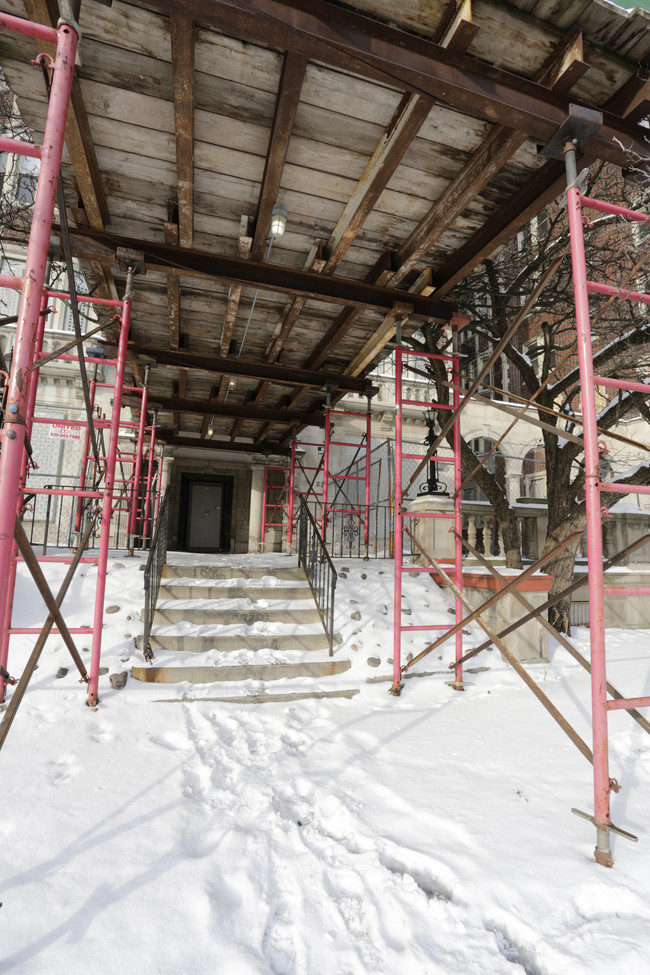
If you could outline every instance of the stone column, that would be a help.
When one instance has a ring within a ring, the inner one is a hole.
[[[444,496],[431,495],[421,495],[409,503],[409,511],[425,514],[430,513],[444,513],[450,516],[446,518],[410,518],[405,521],[415,536],[421,543],[426,551],[435,559],[455,559],[455,540],[452,534],[454,509],[452,500]],[[426,564],[426,560],[421,557],[422,564]]]
[[[251,464],[251,484],[249,526],[248,553],[258,553],[263,550],[261,538],[262,532],[263,510],[264,475],[264,465]]]

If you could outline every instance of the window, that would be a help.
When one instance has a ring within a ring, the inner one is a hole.
[[[461,385],[468,389],[482,370],[493,352],[493,345],[477,334],[470,334],[460,346],[461,360],[460,370],[465,378],[461,380]],[[482,379],[482,383],[508,391],[508,363],[502,354]],[[479,393],[484,397],[501,400],[505,397],[501,393],[479,387]]]
[[[542,447],[534,447],[529,450],[523,460],[520,487],[522,497],[532,499],[546,499],[545,453]]]
[[[505,459],[497,447],[490,455],[483,466],[494,476],[499,486],[505,491],[506,487],[506,474]],[[480,461],[494,448],[495,441],[485,437],[479,437],[470,441],[470,446]],[[463,489],[462,496],[463,500],[487,501],[486,496],[472,480]],[[464,480],[470,472],[462,470],[462,479]]]
[[[39,168],[39,160],[35,158],[26,156],[21,158],[19,173],[16,186],[16,201],[29,206],[33,205],[35,197]]]
[[[9,288],[0,288],[0,318],[16,316],[18,312],[20,297],[20,290]],[[25,268],[25,262],[11,258],[4,258],[0,266],[1,273],[7,275],[21,276],[24,272]]]

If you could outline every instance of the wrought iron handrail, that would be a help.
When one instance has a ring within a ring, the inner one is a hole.
[[[155,658],[150,644],[150,637],[154,613],[167,552],[168,530],[169,488],[167,488],[161,505],[144,572],[144,591],[145,595],[143,649],[145,659],[150,662]]]
[[[329,640],[329,655],[333,656],[334,630],[334,608],[337,573],[323,540],[317,524],[302,496],[300,502],[298,550],[298,564],[304,569],[320,615]]]

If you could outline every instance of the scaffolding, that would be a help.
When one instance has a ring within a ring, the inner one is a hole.
[[[615,709],[629,710],[650,706],[650,697],[608,699],[604,610],[604,597],[608,591],[604,578],[602,539],[603,492],[629,493],[630,485],[600,481],[600,450],[595,390],[597,386],[648,394],[648,385],[595,375],[594,368],[589,302],[589,294],[594,293],[650,304],[650,295],[587,280],[583,225],[585,208],[622,217],[629,223],[650,222],[648,215],[583,196],[577,183],[576,150],[577,140],[567,131],[563,144],[567,177],[567,203],[570,232],[580,376],[584,438],[587,547],[590,624],[594,804],[594,816],[582,814],[592,822],[597,832],[595,856],[599,863],[611,867],[610,830],[630,836],[612,825],[610,811],[610,792],[619,790],[619,784],[609,773],[608,744],[608,712]],[[650,587],[617,588],[619,594],[649,596]],[[636,493],[650,494],[650,486],[633,485]]]
[[[60,179],[60,168],[78,37],[77,26],[62,22],[56,30],[2,13],[0,27],[57,46],[54,60],[43,54],[34,63],[42,68],[49,99],[43,144],[37,145],[1,137],[0,150],[39,158],[40,166],[23,275],[0,275],[0,286],[21,291],[12,364],[4,388],[4,422],[0,435],[0,629],[3,638],[0,653],[0,700],[4,700],[7,683],[18,684],[4,717],[0,739],[2,745],[48,635],[55,633],[62,637],[87,687],[87,703],[93,707],[97,703],[105,588],[120,428],[120,416],[131,308],[131,296],[135,259],[127,268],[126,294],[122,300],[76,294]],[[87,413],[85,421],[61,420],[62,425],[84,427],[97,465],[92,486],[85,486],[85,475],[78,488],[32,488],[30,495],[69,495],[89,511],[86,529],[74,554],[36,557],[22,527],[28,471],[32,463],[30,437],[34,422],[39,368],[45,358],[42,349],[49,299],[62,297],[71,303],[77,339],[56,355],[79,363]],[[115,360],[84,358],[77,305],[82,302],[116,310],[115,323],[119,331],[118,350]],[[84,561],[98,567],[92,627],[68,628],[59,609],[77,566]],[[40,629],[11,627],[18,559],[25,561],[50,614]],[[115,366],[114,395],[111,416],[107,419],[93,417],[85,370],[86,361]],[[45,280],[54,209],[58,202],[70,293],[55,292],[46,287]],[[18,683],[8,672],[10,635],[17,633],[38,633],[35,647]],[[41,561],[68,563],[70,569],[56,598],[52,593],[39,566]],[[73,634],[92,634],[90,673],[86,671],[73,640]],[[97,523],[101,526],[97,556],[91,558],[83,554]],[[101,457],[96,432],[103,438],[108,430],[108,444]],[[144,410],[138,426],[144,431]],[[65,354],[76,346],[75,356]]]
[[[395,392],[396,410],[395,433],[394,516],[394,615],[393,638],[393,682],[390,693],[398,697],[402,688],[402,640],[405,632],[444,630],[443,640],[452,628],[446,624],[403,625],[402,620],[403,579],[405,575],[424,572],[431,573],[432,565],[444,576],[443,564],[448,568],[457,589],[461,591],[463,587],[461,485],[459,395],[459,357],[457,353],[447,355],[415,351],[398,344],[395,353]],[[424,410],[449,411],[454,418],[451,426],[452,454],[440,454],[435,439],[425,457],[404,451],[403,428],[405,407],[416,407]],[[409,510],[409,494],[424,463],[451,465],[454,487],[450,503],[442,506],[451,509],[433,511]],[[403,396],[405,375],[409,370],[423,368],[434,359],[444,364],[454,388],[451,395],[451,403],[410,399]],[[418,537],[417,524],[427,520],[452,522],[455,533],[453,543],[453,558],[436,561]],[[462,690],[462,600],[457,593],[454,600],[455,646],[455,673],[451,686],[458,690]],[[404,561],[405,538],[409,539],[424,558],[425,565],[408,563]],[[421,462],[408,484],[404,484],[404,460],[416,460]]]
[[[278,529],[288,532],[289,521],[288,517],[289,499],[290,469],[286,467],[270,466],[265,466],[264,471],[263,500],[263,512],[261,534],[261,541],[264,546],[267,531]]]

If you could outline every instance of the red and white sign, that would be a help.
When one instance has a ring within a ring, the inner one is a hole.
[[[54,438],[68,440],[81,440],[81,427],[77,426],[72,426],[61,424],[51,424],[49,430],[49,437]]]

